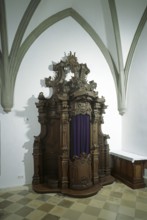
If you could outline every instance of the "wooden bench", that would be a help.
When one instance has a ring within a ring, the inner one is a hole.
[[[147,157],[145,157],[131,153],[123,151],[112,151],[111,153],[110,151],[111,159],[111,171],[113,176],[117,179],[118,179],[130,187],[134,189],[143,188],[145,187],[144,174],[144,165],[147,161]]]

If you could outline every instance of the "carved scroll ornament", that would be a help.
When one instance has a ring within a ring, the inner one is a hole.
[[[45,79],[45,82],[47,87],[52,87],[53,89],[53,93],[58,95],[58,96],[62,95],[70,96],[74,94],[75,95],[76,94],[76,96],[85,94],[89,94],[93,97],[96,97],[97,93],[97,92],[93,91],[95,90],[97,85],[93,80],[89,82],[87,82],[87,75],[90,72],[86,64],[81,63],[78,63],[75,53],[73,55],[70,51],[70,54],[67,56],[65,61],[62,60],[58,63],[54,65],[53,66],[53,70],[55,71],[55,75],[54,78],[50,77]],[[71,72],[73,75],[70,80],[66,80],[67,77]]]
[[[75,102],[72,107],[71,109],[71,113],[72,117],[74,115],[84,114],[82,115],[87,114],[91,116],[91,112],[92,112],[91,106],[89,102]]]

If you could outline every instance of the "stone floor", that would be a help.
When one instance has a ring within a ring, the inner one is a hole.
[[[38,194],[32,191],[31,186],[24,186],[11,189],[0,189],[0,220],[65,220],[147,220],[147,188],[140,189],[134,190],[119,182],[114,182],[113,184],[105,186],[95,195],[91,197],[87,198],[73,198],[59,194],[54,193],[50,194]]]

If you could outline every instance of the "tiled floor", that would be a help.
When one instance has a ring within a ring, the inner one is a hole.
[[[73,198],[59,194],[38,194],[32,191],[31,187],[25,186],[17,188],[12,189],[0,190],[0,220],[65,220],[147,220],[147,188],[137,190],[133,190],[120,182],[116,182],[112,184],[105,186],[94,196],[87,198]]]

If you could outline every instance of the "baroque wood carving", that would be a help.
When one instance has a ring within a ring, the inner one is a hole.
[[[42,193],[49,192],[61,192],[61,193],[77,197],[84,197],[93,195],[99,191],[103,185],[111,183],[115,180],[113,178],[110,174],[110,165],[109,146],[107,142],[109,136],[104,134],[101,129],[101,125],[103,122],[103,115],[105,112],[106,107],[104,97],[99,98],[96,89],[97,85],[93,80],[89,82],[87,80],[87,76],[90,72],[86,64],[79,64],[77,58],[71,51],[64,61],[63,60],[52,66],[55,73],[55,78],[50,77],[45,79],[46,86],[53,89],[53,95],[49,98],[45,98],[42,92],[38,96],[39,101],[36,105],[39,113],[38,119],[41,126],[41,131],[39,136],[35,137],[33,151],[34,165],[33,188],[36,192]],[[69,75],[73,75],[69,79],[68,78]]]

